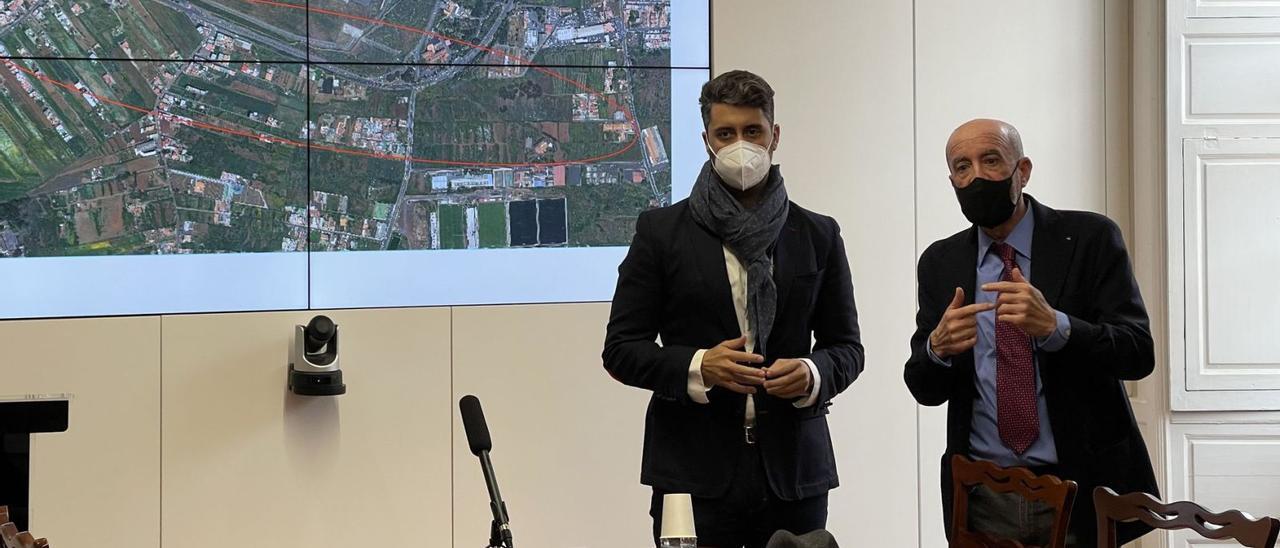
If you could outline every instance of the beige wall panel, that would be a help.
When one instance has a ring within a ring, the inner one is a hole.
[[[385,546],[446,545],[450,535],[449,374],[449,309],[393,309],[327,312],[340,327],[340,359],[349,393],[335,397],[294,396],[286,391],[287,356],[294,325],[308,322],[311,312],[180,316],[164,318],[164,487],[163,542],[168,547],[196,548],[225,546],[229,535],[256,546],[380,545]]]
[[[35,435],[31,449],[31,529],[57,546],[71,548],[154,548],[159,546],[160,521],[160,319],[156,317],[22,321],[0,321],[0,378],[4,379],[0,395],[71,393],[68,432]]]
[[[615,382],[602,367],[601,354],[609,304],[455,308],[454,313],[454,415],[459,398],[472,393],[480,399],[494,446],[492,458],[501,491],[508,507],[516,545],[533,547],[636,548],[652,545],[648,513],[650,490],[639,483],[644,413],[650,393]],[[483,546],[488,537],[491,515],[479,460],[470,453],[460,418],[454,421],[455,548]]]

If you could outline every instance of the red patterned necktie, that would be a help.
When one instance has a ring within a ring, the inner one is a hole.
[[[997,319],[995,326],[997,358],[997,419],[1000,438],[1005,445],[1019,455],[1023,454],[1038,437],[1040,428],[1035,389],[1035,379],[1032,340],[1022,329]],[[1014,259],[1015,250],[1007,244],[995,242],[992,246],[1004,263],[1001,281],[1012,281],[1012,269],[1017,266]]]

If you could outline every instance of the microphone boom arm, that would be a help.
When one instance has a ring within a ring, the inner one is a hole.
[[[481,451],[479,455],[488,491],[493,518],[491,525],[491,532],[488,548],[513,548],[512,535],[509,526],[505,503],[501,497],[488,451]]]
[[[513,543],[506,506],[501,497],[498,487],[489,453],[492,448],[492,443],[479,400],[473,395],[467,395],[460,399],[459,406],[462,420],[471,452],[479,458],[489,497],[492,514],[489,548],[513,548]]]

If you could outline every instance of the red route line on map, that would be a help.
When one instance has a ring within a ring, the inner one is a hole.
[[[583,159],[551,162],[518,163],[478,162],[454,160],[440,160],[382,153],[311,143],[311,149],[348,155],[417,163],[477,167],[551,167],[587,163],[605,160],[623,154],[634,147],[638,139],[638,134],[633,134],[631,140],[623,147],[613,152]],[[311,12],[376,24],[408,32],[434,37],[505,57],[524,65],[532,65],[530,61],[517,56],[463,40],[386,21],[320,8],[310,8]],[[257,133],[229,128],[174,114],[164,113],[159,115],[179,124],[223,134],[296,147],[308,147],[307,143],[264,133]],[[4,63],[17,70],[47,83],[81,95],[91,96],[100,102],[149,115],[157,114],[156,110],[128,104],[78,89],[74,85],[54,79],[20,65],[9,59],[4,59]],[[636,122],[631,112],[603,93],[545,67],[530,66],[529,68],[565,82],[585,92],[603,97],[610,106],[623,112],[629,125]],[[244,0],[245,2],[285,8],[307,10],[306,6],[277,2],[270,0]]]

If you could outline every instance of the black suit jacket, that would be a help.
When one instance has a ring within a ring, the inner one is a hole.
[[[1031,284],[1042,292],[1049,305],[1068,316],[1072,330],[1064,349],[1039,355],[1039,371],[1063,477],[1080,483],[1070,527],[1084,543],[1096,536],[1092,494],[1094,486],[1108,486],[1119,492],[1143,491],[1158,496],[1158,489],[1149,457],[1134,417],[1122,381],[1143,379],[1154,369],[1154,353],[1147,315],[1118,226],[1106,217],[1086,212],[1053,210],[1026,196],[1035,220],[1032,248]],[[977,396],[973,350],[952,357],[950,369],[932,362],[927,353],[928,338],[939,322],[957,287],[965,288],[966,305],[973,303],[976,291],[977,229],[973,227],[930,245],[918,262],[918,300],[917,329],[911,341],[911,357],[905,368],[905,381],[918,403],[931,406],[948,403],[947,451],[942,458],[942,490],[946,527],[950,531],[952,492],[949,458],[951,454],[969,455],[973,403]],[[1120,536],[1123,544],[1150,530],[1138,524],[1121,524]]]
[[[695,352],[740,336],[729,285],[721,240],[694,221],[687,201],[640,214],[630,251],[621,265],[603,352],[604,366],[617,381],[654,392],[647,410],[641,482],[663,490],[689,493],[699,497],[718,497],[727,491],[743,441],[745,396],[716,387],[708,393],[709,404],[694,403],[687,394],[689,364]],[[792,401],[757,393],[757,438],[769,483],[777,496],[790,501],[820,495],[839,485],[826,417],[831,399],[852,384],[864,366],[849,266],[838,226],[833,219],[810,212],[792,203],[774,251],[778,304],[774,326],[767,346],[766,365],[780,358],[811,358],[821,377],[818,404],[797,410]]]

